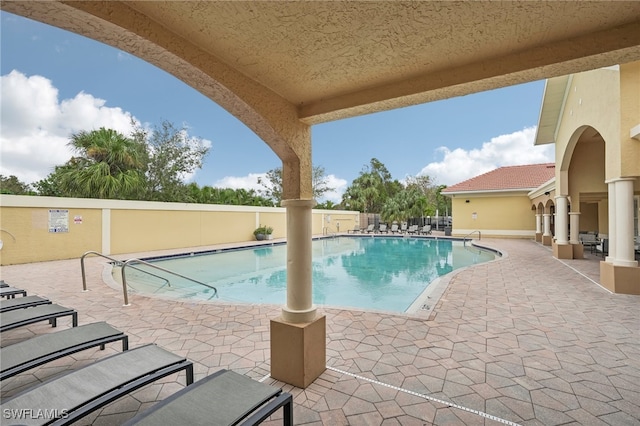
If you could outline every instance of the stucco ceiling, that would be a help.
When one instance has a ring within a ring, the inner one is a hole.
[[[640,2],[538,1],[499,2],[469,1],[381,2],[331,1],[300,2],[184,1],[39,2],[1,1],[2,9],[71,30],[105,42],[143,58],[191,83],[169,57],[177,57],[194,65],[234,93],[237,82],[272,94],[295,106],[302,121],[310,124],[414,104],[621,63],[640,60]],[[146,44],[147,39],[169,55],[161,55]]]

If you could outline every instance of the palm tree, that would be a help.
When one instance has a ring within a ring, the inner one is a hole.
[[[143,196],[146,186],[145,173],[148,162],[148,153],[144,144],[133,140],[111,129],[101,128],[90,132],[82,131],[72,135],[69,144],[78,156],[72,158],[69,162],[61,175],[60,184],[64,192],[77,197],[111,199],[137,199]]]

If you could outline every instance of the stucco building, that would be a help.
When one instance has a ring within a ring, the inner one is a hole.
[[[454,235],[466,235],[477,230],[486,235],[505,237],[535,237],[536,241],[553,247],[553,256],[562,259],[578,259],[583,257],[583,247],[579,235],[586,232],[597,234],[606,255],[600,267],[602,285],[614,292],[640,294],[640,269],[634,253],[639,250],[640,208],[640,61],[626,64],[547,79],[535,144],[555,144],[555,164],[504,167],[447,188],[443,193],[452,197]]]

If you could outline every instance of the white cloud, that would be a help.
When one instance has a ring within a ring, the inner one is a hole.
[[[259,191],[263,189],[262,184],[258,183],[258,180],[262,180],[266,179],[266,173],[250,173],[249,175],[240,177],[236,176],[227,176],[217,181],[212,184],[213,187],[221,188],[242,189]]]
[[[54,166],[63,164],[73,155],[67,146],[70,135],[81,130],[90,130],[106,127],[114,129],[125,134],[129,134],[133,116],[119,108],[105,107],[106,101],[82,92],[71,99],[58,100],[58,89],[53,86],[51,81],[41,76],[36,75],[28,77],[14,69],[11,73],[0,77],[1,94],[0,99],[1,118],[0,139],[0,168],[5,176],[14,175],[27,184],[44,178],[53,170]]]
[[[519,165],[554,162],[554,145],[534,146],[536,127],[530,127],[513,133],[492,138],[489,142],[485,142],[480,149],[465,150],[460,148],[452,150],[446,147],[440,147],[437,151],[443,155],[442,161],[431,163],[424,167],[418,174],[431,176],[437,184],[452,185],[503,166]]]
[[[251,173],[246,176],[227,176],[213,183],[212,187],[238,189],[242,188],[248,190],[252,189],[258,192],[264,189],[263,185],[257,182],[260,180],[265,181],[266,177],[266,173]],[[332,174],[326,176],[328,185],[335,190],[327,192],[319,201],[329,200],[335,203],[339,203],[348,183],[345,179],[339,178]]]
[[[89,131],[103,127],[113,129],[125,135],[129,135],[132,129],[132,121],[140,125],[133,115],[117,107],[106,107],[106,101],[83,92],[70,99],[58,100],[58,90],[49,79],[36,75],[28,77],[18,71],[14,70],[8,74],[0,77],[1,94],[0,99],[1,119],[0,138],[0,171],[5,176],[15,175],[20,180],[26,183],[32,183],[46,177],[58,165],[62,165],[74,155],[67,145],[70,135],[82,130]],[[196,140],[185,131],[182,136],[188,143]],[[195,172],[181,176],[188,182],[194,178]],[[211,148],[211,141],[202,138],[202,144]],[[145,129],[150,130],[149,125],[145,124]]]

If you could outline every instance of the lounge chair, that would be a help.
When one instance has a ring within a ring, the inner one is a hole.
[[[27,292],[24,290],[8,286],[6,287],[1,287],[0,290],[0,298],[2,297],[11,298],[15,298],[15,296],[19,294],[23,296],[27,296]]]
[[[432,233],[431,226],[432,225],[425,225],[420,229],[419,233],[422,234],[426,234],[424,235],[430,234]]]
[[[4,280],[0,280],[0,288],[9,287],[9,283],[8,285]]]
[[[0,313],[18,309],[22,309],[39,305],[52,303],[50,300],[36,296],[24,296],[26,297],[6,299],[0,300]]]
[[[418,230],[418,225],[410,225],[407,231],[410,234],[417,234]]]
[[[373,224],[371,224],[364,230],[368,233],[376,232],[375,231],[375,225]]]
[[[379,227],[379,232],[382,233],[388,233],[387,226],[386,224],[380,224]]]
[[[390,231],[393,234],[398,233],[399,231],[398,225],[396,224],[392,224]]]
[[[100,346],[100,349],[104,349],[106,343],[122,340],[122,351],[128,350],[128,336],[104,322],[98,322],[67,329],[53,333],[44,334],[4,347],[0,349],[0,381],[46,363],[92,347]]]
[[[402,223],[400,228],[400,232],[402,233],[406,233],[408,228],[407,229],[407,225],[406,223]]]
[[[196,382],[191,386],[186,387],[133,418],[124,424],[125,426],[138,425],[215,425],[252,425],[259,424],[283,406],[284,413],[283,425],[293,425],[293,408],[292,395],[284,392],[280,389],[254,380],[246,376],[227,370],[221,370]]]
[[[33,307],[5,312],[0,313],[0,332],[2,332],[42,321],[48,320],[54,328],[57,326],[57,318],[65,316],[72,316],[72,324],[75,328],[78,323],[76,311],[56,304],[46,304]]]
[[[187,386],[193,383],[193,363],[185,358],[164,350],[153,343],[107,357],[31,388],[1,403],[0,410],[3,414],[3,424],[40,425],[48,424],[65,425],[73,423],[94,411],[139,388],[171,374],[185,370]],[[24,413],[42,413],[42,415],[25,417]],[[9,418],[13,412],[17,414],[15,418]],[[52,422],[52,415],[57,419]]]
[[[355,225],[353,229],[347,231],[348,234],[353,233],[353,234],[358,233],[362,232],[361,231],[360,227],[357,225]]]

